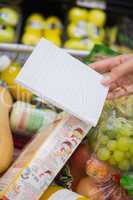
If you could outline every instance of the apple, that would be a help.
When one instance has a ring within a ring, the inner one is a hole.
[[[74,22],[76,22],[82,20],[87,20],[88,16],[88,11],[87,10],[82,8],[75,7],[73,8],[69,11],[68,17],[69,21]]]
[[[89,11],[88,16],[88,21],[94,24],[98,27],[103,27],[105,25],[107,16],[106,17],[106,13],[104,11],[96,9],[91,9],[93,10]]]
[[[46,21],[45,28],[46,32],[48,30],[53,30],[54,32],[53,33],[60,35],[62,32],[63,27],[61,22],[60,19],[54,16],[49,17]]]
[[[0,24],[14,26],[16,26],[19,20],[19,15],[16,10],[13,9],[8,7],[4,7],[0,9]]]
[[[11,43],[15,41],[15,31],[11,26],[1,25],[0,26],[0,42],[4,42]]]

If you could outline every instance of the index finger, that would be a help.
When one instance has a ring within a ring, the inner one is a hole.
[[[109,58],[99,61],[93,63],[89,66],[98,72],[103,73],[110,72],[113,68],[129,59],[129,58],[133,56],[132,54],[124,54],[126,55],[122,55]]]

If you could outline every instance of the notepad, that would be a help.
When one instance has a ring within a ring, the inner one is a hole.
[[[16,79],[16,82],[20,84],[24,87],[28,89],[35,94],[44,99],[45,99],[54,105],[62,109],[80,119],[86,123],[91,125],[96,126],[103,108],[104,103],[108,92],[108,88],[103,86],[101,83],[103,76],[92,69],[77,59],[70,55],[64,50],[57,47],[54,44],[42,38],[24,65],[22,69]]]

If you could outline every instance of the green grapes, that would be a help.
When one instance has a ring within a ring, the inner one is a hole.
[[[110,151],[114,151],[116,149],[117,143],[115,140],[110,140],[107,145],[108,150]]]
[[[132,142],[129,148],[129,151],[132,156],[133,156],[133,145]]]
[[[105,145],[107,145],[109,141],[109,139],[107,135],[102,135],[100,139],[100,144]]]
[[[124,160],[124,153],[120,151],[115,151],[113,155],[112,155],[116,162],[119,162]]]
[[[110,157],[110,153],[107,148],[100,148],[97,152],[97,156],[99,159],[104,161],[109,159]]]
[[[114,159],[112,155],[109,160],[109,164],[112,165],[116,165],[117,164],[115,159]]]
[[[119,168],[122,170],[128,171],[130,166],[130,162],[129,161],[124,159],[123,161],[119,162]]]
[[[96,129],[96,136],[94,140],[93,141],[95,145],[94,149],[99,160],[105,161],[111,165],[117,167],[122,170],[126,171],[133,167],[133,121],[127,119],[123,117],[118,117],[118,113],[117,112],[112,110],[110,114],[107,114],[103,121],[102,119]]]
[[[130,138],[126,137],[122,137],[118,139],[117,143],[117,147],[119,150],[124,152],[129,150],[131,142]]]

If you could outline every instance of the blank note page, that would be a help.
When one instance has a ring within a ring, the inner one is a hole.
[[[61,108],[77,117],[86,122],[95,126],[97,123],[101,113],[108,90],[100,82],[103,77],[99,74],[78,60],[67,53],[63,50],[57,47],[50,42],[42,38],[39,43],[34,50],[22,69],[16,80],[19,83],[30,90],[34,93],[43,98],[48,100],[51,103]]]

